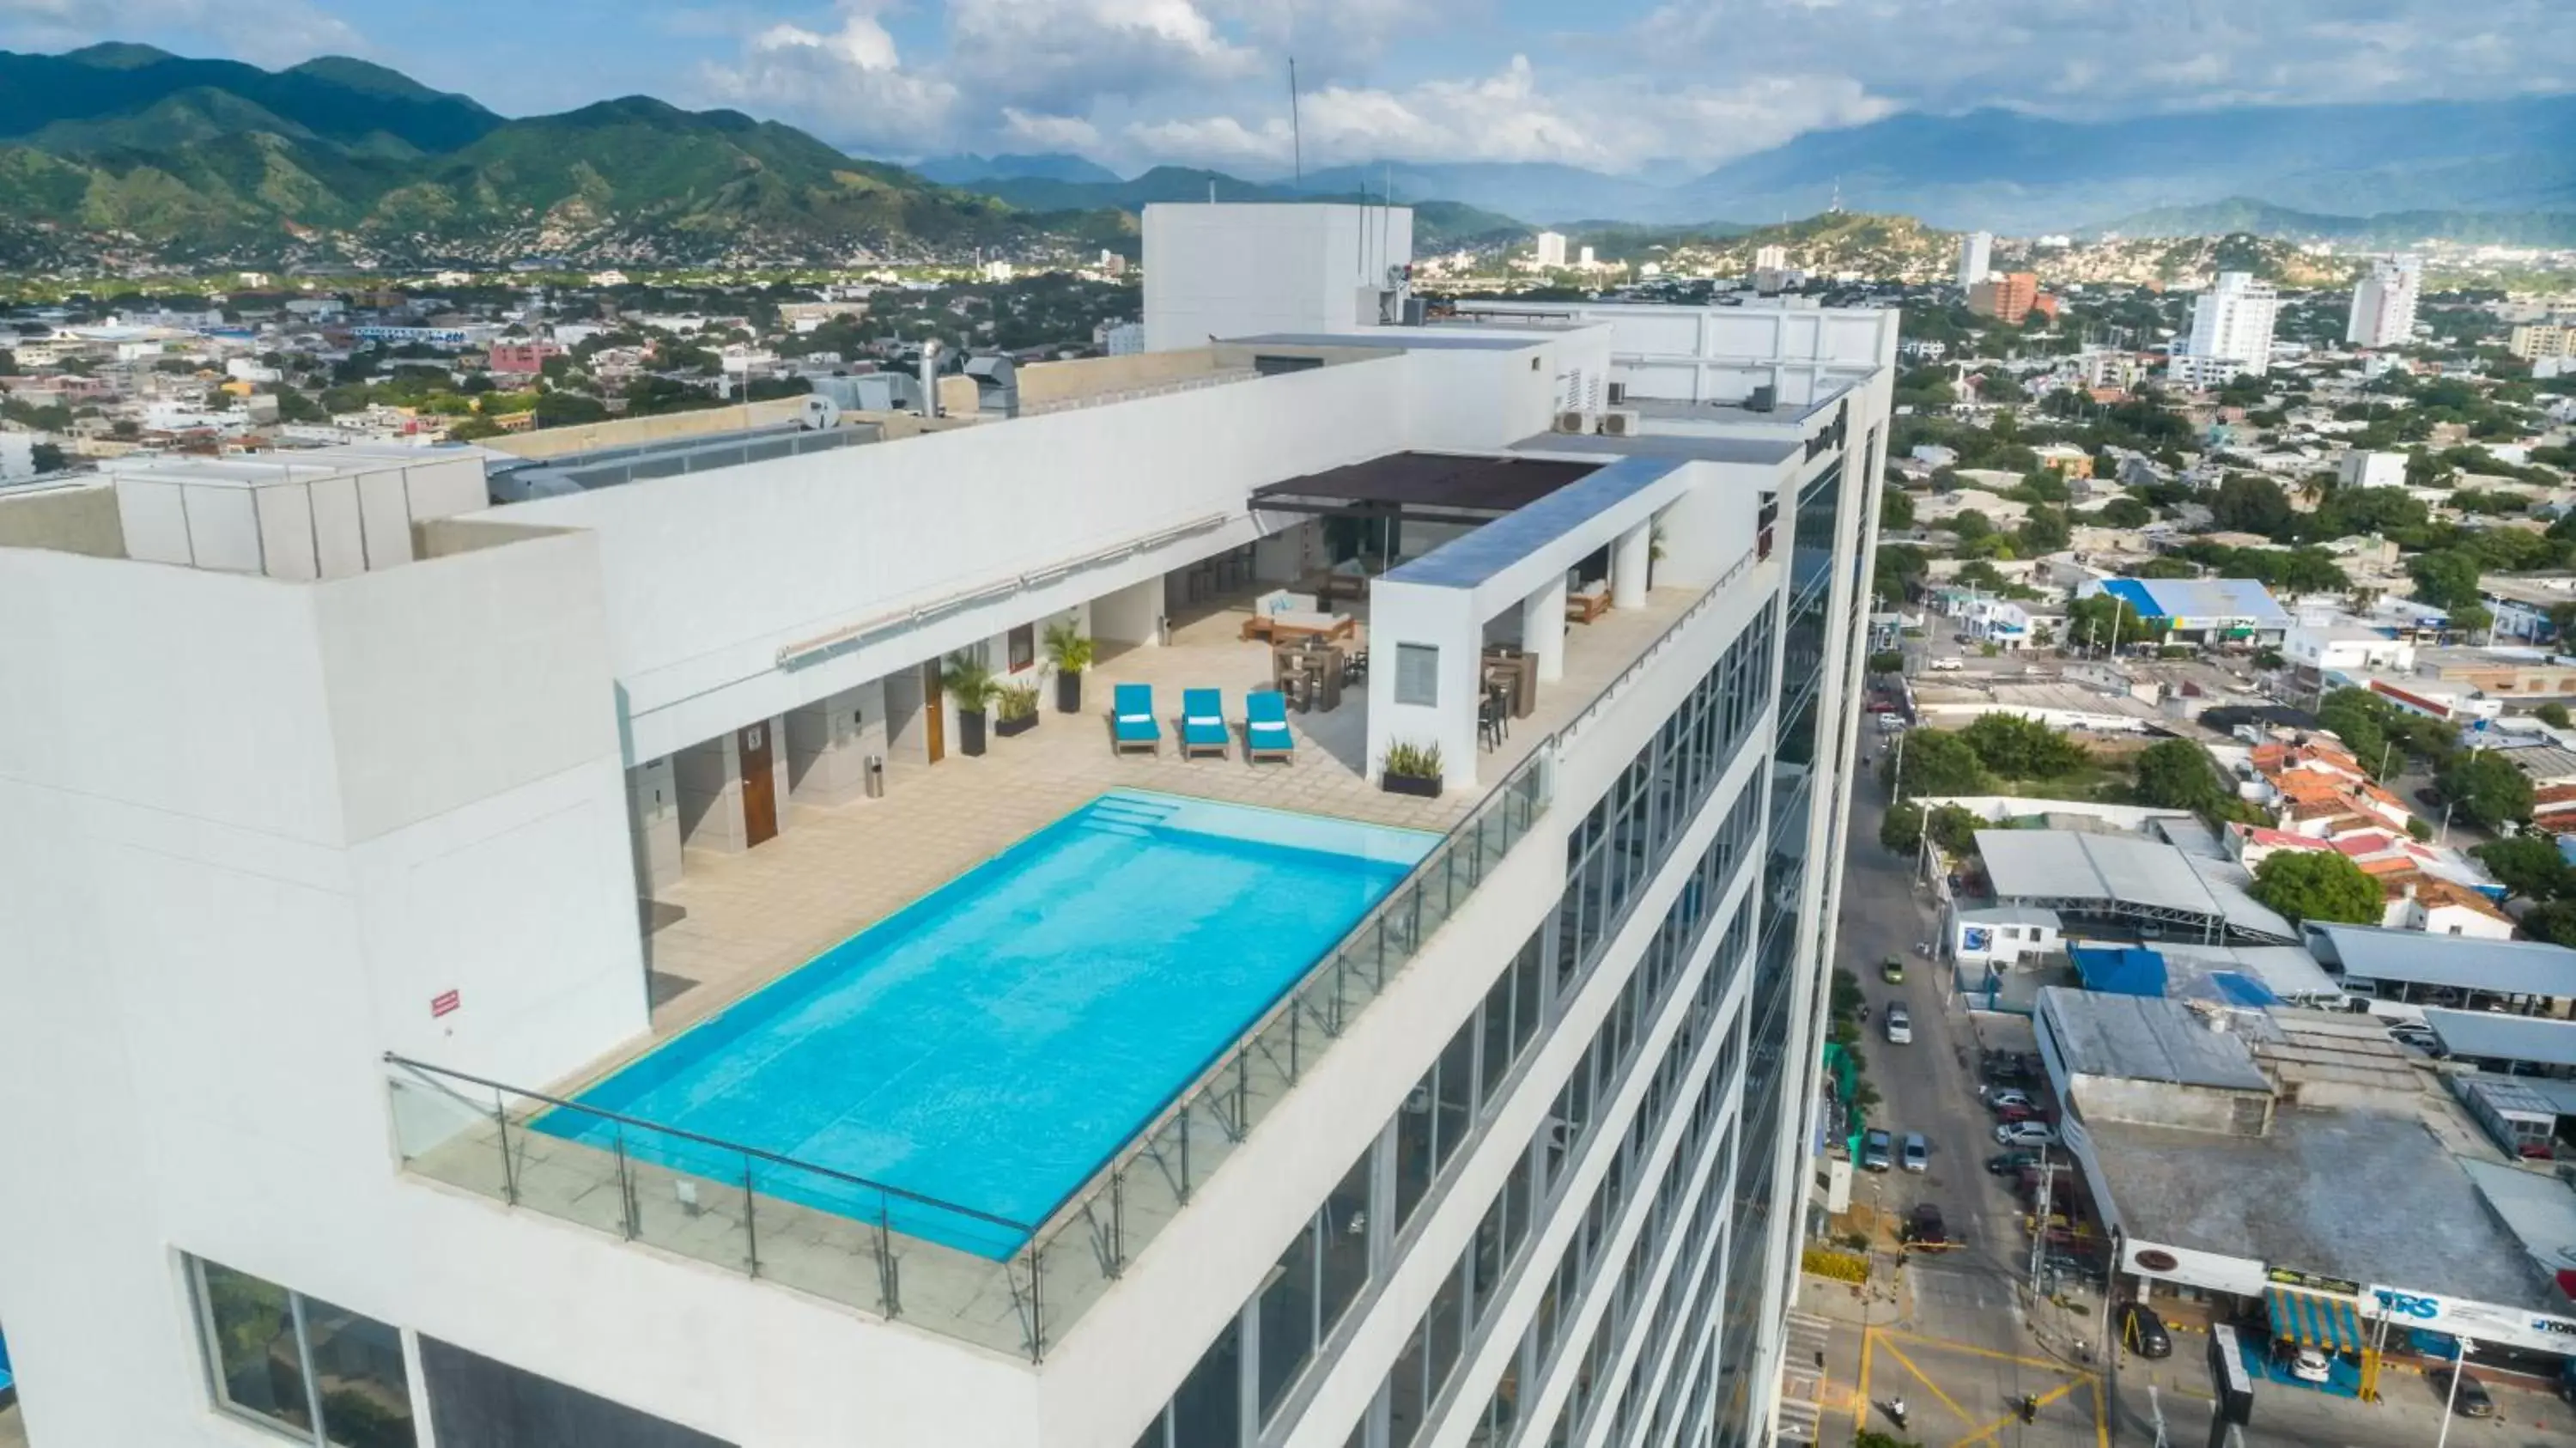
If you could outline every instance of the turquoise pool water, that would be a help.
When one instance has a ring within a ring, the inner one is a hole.
[[[898,1231],[990,1256],[1006,1255],[1328,951],[1437,841],[1424,833],[1135,791],[1105,794],[582,1092],[580,1104],[828,1168],[926,1201],[755,1161],[755,1184],[762,1193],[873,1220],[882,1206]],[[729,1183],[741,1180],[740,1153],[630,1126],[622,1132],[627,1154]],[[557,1109],[537,1121],[539,1130],[604,1146],[619,1132],[599,1118]]]

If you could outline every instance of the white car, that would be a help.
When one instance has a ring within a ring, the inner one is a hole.
[[[1933,671],[1962,671],[1965,667],[1964,661],[1956,657],[1940,657],[1932,660],[1929,666]]]
[[[1892,1044],[1910,1044],[1913,1040],[1909,1013],[1903,1005],[1889,1005],[1883,1019],[1886,1038]]]
[[[2000,1124],[1994,1129],[1993,1136],[1997,1144],[2011,1147],[2040,1147],[2057,1145],[2058,1137],[2052,1126],[2042,1122],[2025,1120]]]
[[[2304,1347],[2298,1350],[2289,1367],[2293,1377],[2309,1382],[2324,1383],[2330,1380],[2330,1364],[2328,1359],[2318,1348]]]

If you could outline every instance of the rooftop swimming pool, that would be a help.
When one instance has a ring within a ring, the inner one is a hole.
[[[601,1146],[620,1136],[625,1154],[738,1185],[745,1146],[843,1175],[763,1163],[753,1168],[760,1193],[875,1221],[882,1212],[896,1230],[989,1257],[1005,1257],[1280,998],[1438,842],[1433,834],[1122,789],[1107,793],[583,1091],[578,1104],[712,1140],[648,1131],[560,1108],[536,1119],[537,1130]]]

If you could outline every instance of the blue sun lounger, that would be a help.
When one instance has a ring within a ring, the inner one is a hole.
[[[1117,753],[1139,748],[1158,754],[1161,737],[1160,727],[1155,718],[1151,686],[1144,684],[1117,684],[1114,689],[1112,715],[1114,749]]]
[[[1285,760],[1293,758],[1294,741],[1288,724],[1285,697],[1277,691],[1255,691],[1246,696],[1246,759],[1256,760],[1266,757]]]
[[[1185,759],[1208,751],[1223,757],[1229,750],[1229,733],[1223,716],[1220,690],[1213,688],[1192,688],[1184,690],[1180,729],[1181,753]]]

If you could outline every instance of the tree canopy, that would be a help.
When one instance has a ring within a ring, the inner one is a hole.
[[[2284,531],[2295,513],[2287,495],[2273,479],[2257,474],[2231,474],[2222,482],[2211,503],[2214,520],[2220,528],[2270,536]]]
[[[1897,796],[1911,798],[1924,796],[1971,795],[1991,792],[1994,779],[1979,755],[1958,732],[1918,729],[1907,734],[1900,748],[1890,751],[1881,774]]]
[[[2232,797],[2207,752],[2198,744],[2182,737],[2160,741],[2139,754],[2134,762],[2138,802],[2155,808],[2186,809],[2202,814],[2216,813]]]
[[[2385,902],[2380,885],[2349,858],[2335,851],[2282,849],[2264,858],[2256,869],[2252,893],[2255,898],[2294,923],[2312,921],[2376,924],[2384,918]]]
[[[2461,818],[2485,828],[2529,819],[2535,797],[2529,778],[2498,752],[2479,750],[2453,756],[2436,774],[2436,788]]]
[[[2084,746],[2036,719],[2014,714],[1993,713],[1979,716],[1958,735],[1986,768],[2008,779],[2036,779],[2060,776],[2082,767],[2089,758]]]

